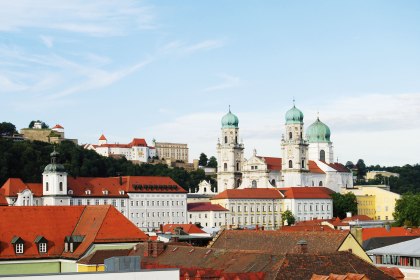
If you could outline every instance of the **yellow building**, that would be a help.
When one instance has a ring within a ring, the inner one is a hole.
[[[347,189],[346,192],[353,192],[356,196],[358,204],[358,214],[366,215],[373,218],[377,220],[393,220],[393,215],[395,208],[396,200],[400,199],[400,195],[386,190],[378,187],[366,186],[358,186],[358,188],[352,189]]]

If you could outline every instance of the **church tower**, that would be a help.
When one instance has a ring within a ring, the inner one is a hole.
[[[307,139],[309,143],[309,159],[322,161],[328,163],[334,163],[333,146],[330,140],[330,136],[331,134],[330,129],[327,125],[320,121],[319,116],[316,121],[308,127],[306,135]]]
[[[286,120],[285,127],[285,134],[282,139],[281,143],[282,149],[282,176],[283,186],[288,187],[301,186],[305,186],[304,175],[305,173],[309,172],[308,165],[308,144],[303,137],[304,126],[303,119],[304,117],[302,112],[294,106],[290,110],[286,112],[285,119]]]
[[[227,189],[231,189],[238,188],[241,183],[242,175],[243,152],[244,148],[243,144],[238,142],[239,138],[239,126],[238,128],[239,121],[237,116],[231,113],[230,109],[229,107],[229,112],[222,118],[221,122],[222,126],[221,131],[221,139],[219,139],[217,146],[217,150],[218,166],[217,173],[218,193],[222,192]]]
[[[63,165],[58,163],[58,157],[59,153],[54,150],[50,155],[51,157],[51,163],[46,166],[43,173],[43,205],[69,205],[70,203],[69,197],[67,195],[67,174]]]

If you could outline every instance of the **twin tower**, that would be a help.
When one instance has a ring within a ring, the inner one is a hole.
[[[302,175],[309,172],[309,160],[320,161],[327,163],[333,163],[333,146],[330,137],[331,133],[329,127],[320,121],[319,118],[312,124],[308,128],[304,135],[304,115],[299,109],[294,106],[285,113],[285,130],[281,142],[282,157],[281,162],[281,180],[278,184],[282,187],[303,186],[304,184]],[[244,161],[244,147],[243,143],[239,143],[239,118],[230,111],[221,119],[221,137],[217,145],[218,167],[217,177],[219,193],[224,190],[237,188],[241,185],[242,179],[242,168]],[[247,188],[252,186],[241,186]]]

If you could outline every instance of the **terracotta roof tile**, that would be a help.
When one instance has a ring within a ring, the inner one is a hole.
[[[401,280],[405,279],[405,275],[403,274],[399,268],[395,267],[377,267],[381,270],[395,279],[401,279]]]
[[[213,197],[212,199],[224,199],[228,198],[233,199],[280,199],[283,197],[277,189],[271,188],[247,188],[245,189],[230,189],[226,190],[219,194]]]
[[[268,170],[272,170],[281,171],[282,169],[282,158],[272,157],[259,157],[262,158],[266,162]]]
[[[309,160],[308,163],[308,167],[311,173],[324,174],[326,173],[317,165],[315,161]]]
[[[52,129],[63,129],[65,128],[60,125],[61,124],[56,124]]]
[[[41,197],[42,195],[42,183],[25,183],[19,178],[9,178],[3,185],[0,190],[0,196],[12,197],[16,197],[18,193],[19,193],[27,189],[31,190],[35,197]]]
[[[331,227],[323,225],[315,225],[309,226],[309,225],[307,226],[284,226],[279,229],[281,231],[293,232],[302,231],[335,231]]]
[[[364,215],[355,215],[351,217],[347,217],[343,219],[342,218],[342,222],[347,223],[351,221],[372,221],[373,219],[368,216]]]
[[[388,231],[387,229],[383,227],[384,228],[363,228],[362,231],[362,237],[363,241],[376,237],[382,237],[401,236],[420,236],[420,229],[407,229],[403,227],[391,227]]]
[[[162,230],[164,233],[169,232],[173,234],[176,234],[176,228],[182,228],[182,229],[185,233],[192,234],[204,234],[206,233],[195,225],[193,224],[166,224],[164,225],[163,226],[163,230]]]
[[[330,164],[325,163],[329,166],[339,172],[350,173],[351,171],[346,167],[342,164],[340,163],[328,163]]]
[[[289,188],[279,188],[279,189],[283,194],[285,197],[285,199],[331,199],[331,194],[334,192],[328,188],[324,187],[291,187]]]
[[[103,135],[105,134],[102,134],[99,139],[100,140],[107,140],[105,136]]]
[[[196,211],[230,211],[218,204],[213,204],[209,202],[196,202],[194,203],[188,203],[187,206],[187,211],[193,212]]]

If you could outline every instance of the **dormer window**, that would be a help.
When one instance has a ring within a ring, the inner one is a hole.
[[[88,195],[92,194],[91,193],[91,190],[85,190],[85,194]]]
[[[103,194],[106,195],[108,195],[108,190],[103,190]]]
[[[47,241],[45,237],[41,236],[38,236],[36,237],[34,242],[38,245],[38,249],[39,253],[46,253],[47,251]]]
[[[78,235],[74,235],[70,236],[66,236],[65,239],[65,252],[69,252],[73,253],[81,242],[84,240],[84,236]]]
[[[73,190],[69,189],[68,192],[69,195],[73,195]]]
[[[119,193],[120,195],[124,195],[124,190],[120,190]]]
[[[12,239],[11,243],[12,243],[15,249],[15,253],[18,254],[23,254],[24,250],[24,240],[21,238],[17,236],[14,236]]]

